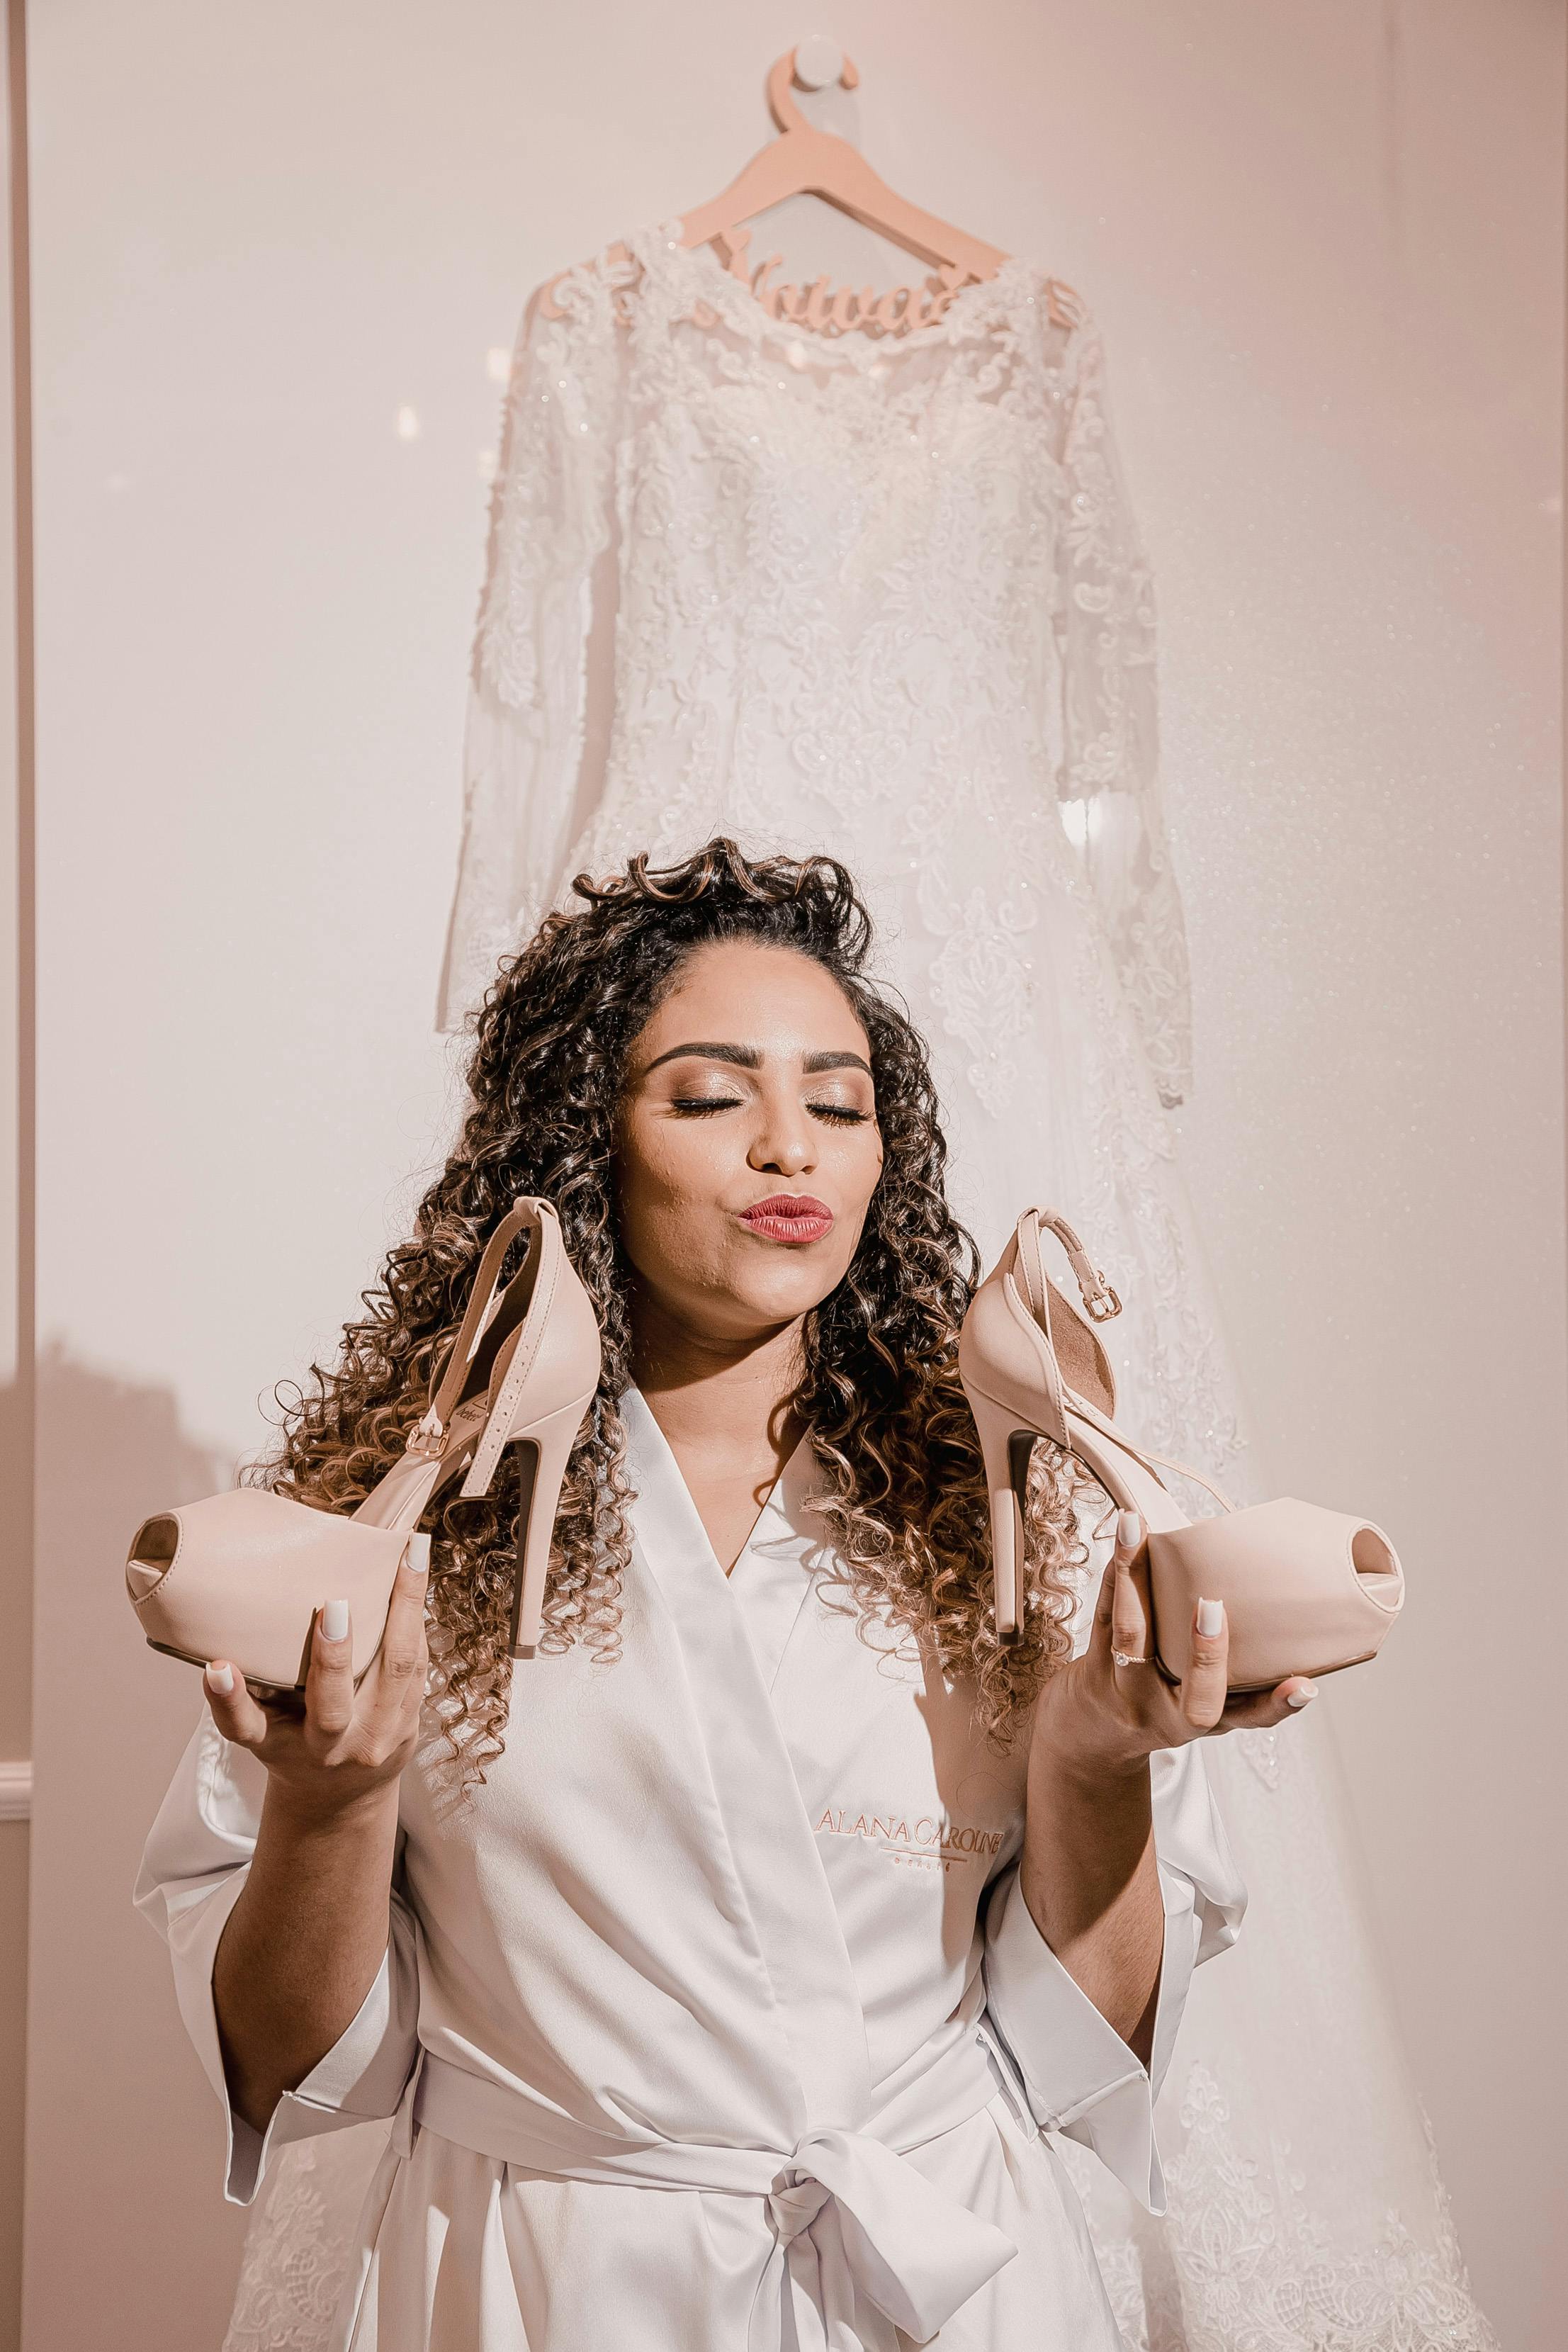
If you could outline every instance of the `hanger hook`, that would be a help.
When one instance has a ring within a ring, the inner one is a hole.
[[[767,89],[770,111],[782,132],[807,131],[811,128],[793,100],[792,87],[822,88],[835,80],[847,89],[856,89],[860,77],[852,60],[841,51],[838,73],[829,71],[817,78],[818,65],[828,62],[824,53],[833,46],[814,37],[776,60],[768,74]],[[802,74],[798,62],[801,50],[808,50],[807,72]]]

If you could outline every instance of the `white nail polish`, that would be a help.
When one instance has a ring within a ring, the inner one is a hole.
[[[234,1669],[229,1665],[209,1664],[204,1670],[204,1680],[208,1688],[218,1696],[228,1696],[233,1692],[235,1682]]]
[[[321,1631],[328,1640],[340,1641],[345,1638],[349,1631],[349,1605],[347,1600],[331,1600],[324,1605],[321,1617]]]
[[[1223,1631],[1224,1622],[1223,1603],[1218,1600],[1199,1598],[1197,1610],[1197,1631],[1204,1638],[1217,1637]]]
[[[1117,1543],[1123,1549],[1135,1549],[1142,1541],[1144,1531],[1142,1518],[1137,1510],[1121,1509],[1117,1520]]]
[[[1317,1696],[1316,1685],[1308,1684],[1299,1689],[1287,1695],[1287,1704],[1290,1707],[1298,1709],[1306,1706]]]

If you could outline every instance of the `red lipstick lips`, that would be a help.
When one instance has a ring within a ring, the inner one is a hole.
[[[754,1204],[741,1214],[741,1222],[756,1234],[773,1241],[799,1246],[822,1238],[831,1231],[835,1219],[829,1206],[814,1197],[803,1194],[778,1193]]]

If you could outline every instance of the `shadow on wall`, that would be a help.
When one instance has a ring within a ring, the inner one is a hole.
[[[19,2343],[24,2111],[20,2094],[25,2072],[28,1832],[26,1821],[0,1822],[0,2085],[6,2086],[0,2099],[0,2352],[16,2352]],[[21,1760],[30,1753],[28,1715],[31,1648],[30,1583],[31,1396],[15,1383],[0,1384],[0,1494],[5,1497],[5,1543],[0,1557],[0,1760]]]
[[[19,2090],[24,2078],[25,2049],[27,1826],[24,1821],[0,1822],[0,2084],[7,2087],[0,2105],[0,2352],[16,2352],[19,2339],[23,2188],[22,2150],[24,2116]]]
[[[203,1705],[195,1670],[151,1652],[140,1635],[123,1591],[123,1563],[130,1535],[148,1513],[232,1485],[235,1462],[184,1430],[172,1390],[137,1385],[73,1359],[56,1344],[42,1352],[37,1368],[37,1567],[25,2342],[68,2352],[209,2352],[223,2340],[246,2216],[222,2200],[223,2119],[179,2018],[163,1945],[130,1906],[143,1840]],[[103,2116],[137,2118],[134,2146],[100,2130]],[[182,2279],[178,2308],[166,2307],[167,2281]]]

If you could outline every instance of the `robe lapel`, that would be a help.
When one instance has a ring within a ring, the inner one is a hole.
[[[812,1569],[823,1543],[822,1529],[812,1522],[808,1501],[818,1474],[809,1441],[804,1440],[784,1469],[727,1580],[755,1654],[762,1678],[777,1699],[778,1677],[789,1643],[812,1589]]]
[[[775,1668],[810,1586],[798,1548],[789,1563],[790,1522],[773,1496],[736,1572],[760,1585],[758,1648],[746,1629],[740,1600],[720,1568],[669,1446],[641,1394],[631,1389],[621,1401],[629,1440],[628,1470],[637,1498],[632,1514],[635,1542],[674,1622],[684,1654],[691,1694],[733,1860],[775,1990],[802,2094],[802,2129],[859,2129],[871,2110],[871,2081],[864,2021],[840,1922],[768,1687]]]

